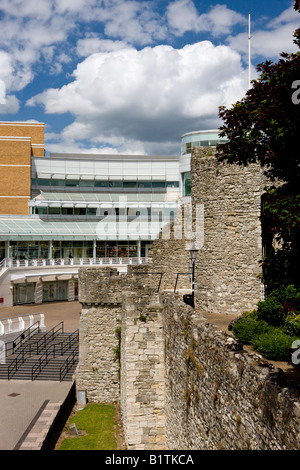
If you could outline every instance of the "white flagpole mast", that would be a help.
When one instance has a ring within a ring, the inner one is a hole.
[[[251,39],[250,22],[251,22],[250,17],[250,11],[249,14],[249,33],[248,37],[249,41],[248,45],[248,49],[249,71],[249,89],[251,85]]]

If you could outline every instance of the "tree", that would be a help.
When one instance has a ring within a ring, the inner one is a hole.
[[[263,266],[264,270],[263,281],[273,288],[280,283],[297,282],[297,269],[299,269],[299,225],[300,221],[299,208],[300,200],[299,195],[300,145],[300,51],[294,53],[282,53],[277,63],[267,61],[258,65],[257,69],[260,74],[258,79],[252,81],[252,87],[247,92],[245,97],[233,105],[230,110],[220,106],[219,115],[223,119],[223,124],[220,128],[220,136],[228,138],[228,142],[217,146],[217,156],[219,160],[244,165],[255,162],[259,162],[271,182],[281,181],[280,187],[273,186],[273,190],[268,193],[264,202],[264,238],[267,243],[267,251]],[[294,43],[300,48],[300,28],[294,32]],[[295,0],[294,9],[300,13],[300,0]],[[273,247],[275,236],[277,240],[277,247]]]

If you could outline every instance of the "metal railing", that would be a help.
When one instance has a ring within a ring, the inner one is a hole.
[[[60,330],[63,334],[64,328],[64,322],[62,321],[59,323],[50,330],[44,335],[40,339],[37,343],[36,345],[37,349],[37,354],[39,354],[41,349],[44,350],[49,343],[49,342],[54,340],[55,336],[55,334],[59,332]]]
[[[65,341],[59,344],[51,345],[45,352],[36,362],[32,367],[31,372],[31,376],[32,382],[38,376],[47,365],[51,358],[55,358],[59,354],[60,356],[65,355],[65,353],[73,347],[75,342],[78,342],[79,334],[79,330],[76,330],[76,332],[72,333]],[[66,363],[68,365],[70,361],[69,359],[72,355],[72,364],[75,364],[75,359],[78,355],[78,349],[74,347],[74,349],[60,369],[60,382],[62,375],[61,369],[66,367]],[[65,375],[68,371],[68,366],[67,368]]]
[[[158,282],[157,294],[159,291],[161,286],[163,274],[165,273],[159,272],[137,272],[134,274],[143,275],[160,275],[159,284]]]
[[[27,339],[29,339],[35,334],[39,332],[40,332],[40,321],[37,321],[24,331],[12,341],[7,342],[5,345],[6,357],[12,354],[14,354],[15,350]]]
[[[73,351],[66,360],[65,363],[61,366],[60,371],[60,381],[64,380],[63,379],[76,362],[76,358],[77,356],[76,351]]]
[[[94,265],[124,264],[148,264],[150,258],[146,257],[105,257],[95,258],[54,258],[32,259],[18,259],[6,258],[0,262],[0,272],[6,268],[40,267],[51,266],[71,266]]]

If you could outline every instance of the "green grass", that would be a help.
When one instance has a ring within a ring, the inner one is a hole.
[[[115,435],[115,420],[114,422],[115,409],[113,405],[99,404],[92,404],[87,406],[70,419],[68,426],[74,422],[78,431],[83,431],[87,434],[77,437],[73,437],[64,439],[59,449],[60,450],[117,450],[117,445]]]

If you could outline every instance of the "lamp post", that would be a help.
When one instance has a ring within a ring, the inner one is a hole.
[[[189,250],[190,252],[190,256],[192,271],[192,306],[194,309],[195,305],[194,297],[195,295],[195,262],[198,249],[197,249],[193,247]]]
[[[187,250],[191,253],[190,254],[191,272],[192,276],[192,294],[190,295],[184,295],[183,298],[184,302],[188,304],[194,308],[195,306],[195,300],[194,302],[195,294],[195,262],[197,253],[199,250],[194,247],[194,244],[191,249]]]

